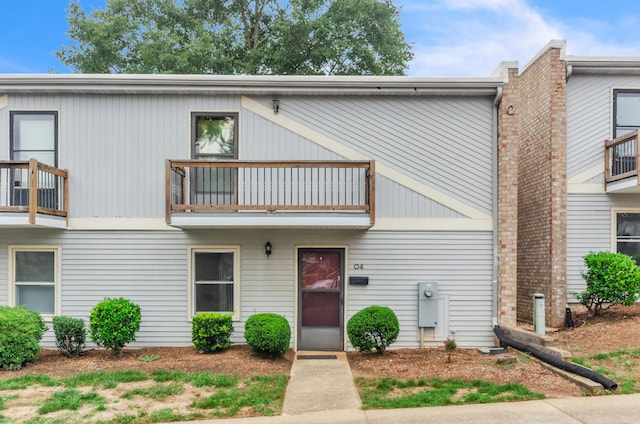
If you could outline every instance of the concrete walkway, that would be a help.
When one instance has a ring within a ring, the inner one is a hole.
[[[292,366],[290,380],[286,391],[282,415],[273,417],[238,418],[203,421],[207,423],[245,424],[318,424],[322,423],[353,424],[380,424],[384,423],[415,424],[428,422],[442,424],[476,423],[481,424],[635,424],[640,422],[638,407],[640,403],[640,394],[626,395],[604,395],[600,396],[503,403],[404,409],[370,410],[366,411],[360,409],[361,403],[345,353],[309,352],[299,352]],[[335,355],[335,359],[302,359],[306,355],[316,355],[320,356]]]
[[[283,408],[283,415],[293,415],[330,410],[357,409],[361,408],[361,402],[350,368],[345,352],[298,352],[292,365],[289,382],[287,386]]]

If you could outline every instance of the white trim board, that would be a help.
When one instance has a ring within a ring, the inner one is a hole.
[[[605,192],[604,188],[604,184],[600,183],[601,184],[573,184],[569,183],[567,186],[567,194],[604,194]]]
[[[579,173],[568,179],[567,184],[573,184],[584,183],[597,176],[604,173],[604,165],[598,165],[591,168],[585,170]]]
[[[164,218],[124,218],[102,217],[89,217],[85,218],[80,217],[76,218],[69,218],[67,230],[162,230],[181,231],[171,226],[167,225]]]
[[[323,147],[350,160],[366,161],[372,159],[357,151],[292,119],[279,114],[274,114],[272,109],[261,104],[246,96],[242,96],[242,107],[250,111]],[[472,219],[490,220],[491,216],[484,213],[435,189],[424,184],[394,169],[383,163],[376,161],[376,173],[377,173],[424,196]]]
[[[437,218],[376,218],[376,224],[368,231],[437,231],[460,232],[493,231],[493,221],[490,219],[483,219]]]

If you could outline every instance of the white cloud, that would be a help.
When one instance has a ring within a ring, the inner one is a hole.
[[[603,56],[627,56],[640,55],[640,49],[631,35],[631,28],[637,27],[637,18],[629,18],[615,22],[600,21],[595,18],[560,19],[540,10],[533,6],[531,0],[450,0],[430,1],[409,0],[401,2],[404,28],[409,40],[414,42],[415,59],[411,62],[409,74],[435,76],[488,76],[503,60],[518,60],[521,68],[532,58],[552,39],[567,39],[568,54]]]

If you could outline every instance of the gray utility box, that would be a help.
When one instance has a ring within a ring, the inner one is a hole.
[[[418,313],[419,327],[436,327],[438,324],[438,303],[439,298],[438,291],[438,282],[418,282]]]

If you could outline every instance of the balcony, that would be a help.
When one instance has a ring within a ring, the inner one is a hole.
[[[612,140],[606,140],[605,145],[605,191],[608,193],[640,193],[640,187],[638,183],[638,172],[639,164],[638,153],[640,150],[638,147],[639,133],[638,129]]]
[[[375,220],[375,163],[371,161],[228,161],[170,160],[166,161],[166,224],[182,228],[341,228],[364,229],[371,227]]]
[[[36,226],[60,228],[66,228],[67,224],[68,200],[68,185],[67,170],[60,170],[32,159],[27,161],[0,161],[0,227],[15,227]]]

